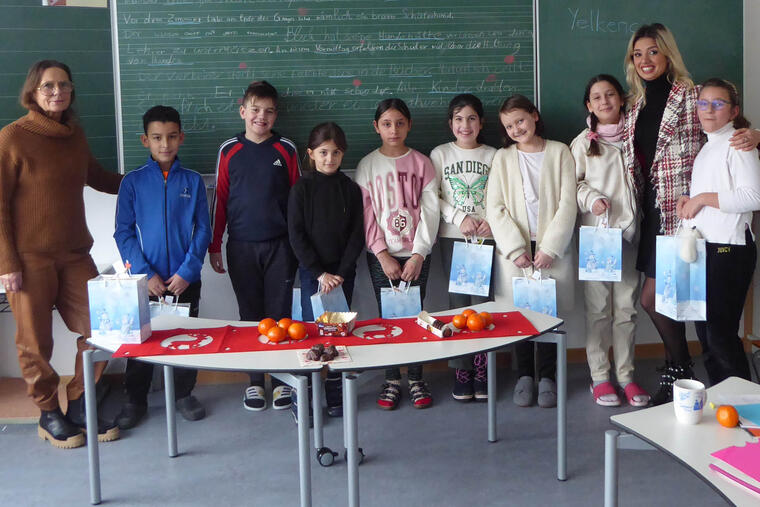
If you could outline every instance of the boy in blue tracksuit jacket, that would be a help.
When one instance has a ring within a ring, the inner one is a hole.
[[[210,240],[211,232],[205,185],[200,175],[181,166],[176,154],[184,139],[179,113],[171,107],[155,106],[145,113],[143,120],[145,134],[141,136],[141,141],[151,154],[147,163],[124,177],[119,190],[116,213],[116,229],[114,235],[123,262],[130,262],[132,274],[147,274],[151,300],[170,294],[178,298],[180,303],[190,303],[190,316],[197,317],[201,290],[201,270]],[[116,420],[122,430],[134,427],[147,412],[147,396],[151,381],[153,368],[151,364],[129,359],[125,374],[125,385],[129,398]],[[197,377],[197,369],[174,368],[177,410],[188,420],[197,420],[205,417],[205,409],[191,393]]]

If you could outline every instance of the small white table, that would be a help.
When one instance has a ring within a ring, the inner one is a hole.
[[[564,332],[556,330],[564,322],[560,319],[528,310],[519,309],[538,331],[539,335],[524,335],[462,340],[452,340],[433,338],[429,341],[412,343],[354,346],[349,347],[351,362],[329,364],[329,369],[342,373],[344,390],[344,431],[348,470],[348,506],[356,507],[360,504],[358,466],[361,459],[358,443],[356,372],[360,371],[423,363],[486,352],[488,356],[488,442],[496,442],[496,350],[526,340],[557,343],[557,435],[557,476],[559,480],[566,480],[566,399],[567,385],[566,362],[566,338]],[[493,313],[514,311],[518,309],[493,302],[489,302],[470,307],[478,311],[487,311]],[[460,309],[435,313],[434,315],[456,315]]]
[[[617,449],[657,449],[669,455],[704,481],[726,500],[738,506],[756,505],[760,503],[756,497],[737,485],[730,484],[708,468],[713,459],[709,454],[729,446],[741,446],[756,439],[740,428],[725,428],[719,425],[715,417],[715,410],[709,408],[709,402],[715,395],[760,394],[760,385],[735,377],[730,378],[708,389],[707,402],[701,422],[695,425],[682,424],[676,420],[672,403],[612,416],[610,422],[624,433],[609,429],[605,435],[605,507],[617,506]]]
[[[179,367],[211,370],[268,372],[289,385],[296,387],[299,393],[308,393],[308,379],[305,375],[315,373],[318,379],[322,366],[308,367],[301,366],[294,350],[273,350],[260,352],[227,353],[150,356],[135,358],[141,361],[163,366],[167,421],[168,453],[170,457],[177,457],[176,410],[174,396],[174,382],[173,367]],[[101,495],[97,433],[97,410],[93,362],[108,360],[121,344],[93,337],[87,342],[100,350],[87,350],[84,355],[85,396],[91,503],[98,505],[101,501]],[[308,395],[299,400],[299,404],[303,403],[304,410],[299,410],[298,422],[299,474],[300,484],[300,506],[307,507],[311,506],[311,479],[309,433],[309,404]],[[254,322],[229,321],[162,315],[151,320],[151,330],[216,328],[231,325],[241,327],[258,325]]]

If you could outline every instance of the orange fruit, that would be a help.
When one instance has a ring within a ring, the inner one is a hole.
[[[269,329],[276,325],[276,321],[271,318],[262,319],[258,325],[258,330],[260,334],[266,336]]]
[[[475,310],[471,309],[467,309],[462,312],[462,314],[466,317],[468,317],[473,314],[477,313]]]
[[[482,316],[476,313],[473,313],[467,317],[467,328],[472,331],[480,331],[484,329],[485,325],[485,321]]]
[[[479,314],[484,320],[486,328],[490,327],[493,323],[493,319],[492,315],[488,312],[483,311]]]
[[[467,317],[461,314],[453,316],[452,325],[458,329],[462,329],[466,327],[467,325]]]
[[[733,406],[729,405],[722,405],[717,408],[716,414],[716,418],[721,425],[725,427],[732,428],[738,424],[739,420],[739,416],[737,410]]]
[[[267,337],[270,342],[277,343],[281,342],[287,338],[287,332],[283,329],[278,326],[274,326],[269,329],[267,333]]]
[[[277,323],[277,325],[287,331],[290,326],[293,322],[290,318],[281,318]]]
[[[305,338],[307,334],[307,330],[305,325],[300,322],[293,322],[289,327],[287,331],[290,338],[294,340],[301,340]]]

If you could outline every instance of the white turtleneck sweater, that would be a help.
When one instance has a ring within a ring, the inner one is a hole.
[[[693,168],[690,193],[692,197],[704,192],[717,192],[720,209],[704,206],[693,219],[684,221],[685,226],[694,226],[708,242],[738,245],[745,245],[745,231],[748,227],[751,232],[752,212],[760,209],[760,160],[756,149],[748,152],[736,150],[730,147],[729,140],[735,131],[730,121],[727,125],[711,133],[707,133],[708,140],[696,157]]]

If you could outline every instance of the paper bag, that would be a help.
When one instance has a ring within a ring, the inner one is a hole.
[[[684,262],[679,255],[681,237],[675,236],[656,236],[656,274],[655,307],[656,311],[678,321],[695,321],[706,320],[706,247],[704,239],[696,239],[696,260],[691,263]]]
[[[454,242],[449,283],[449,292],[488,297],[490,288],[494,247],[490,245],[465,240],[465,242]]]
[[[88,281],[88,289],[91,329],[92,337],[103,337],[125,343],[142,343],[151,335],[148,284],[147,276],[143,274],[137,275],[119,274],[115,275],[101,275]]]

